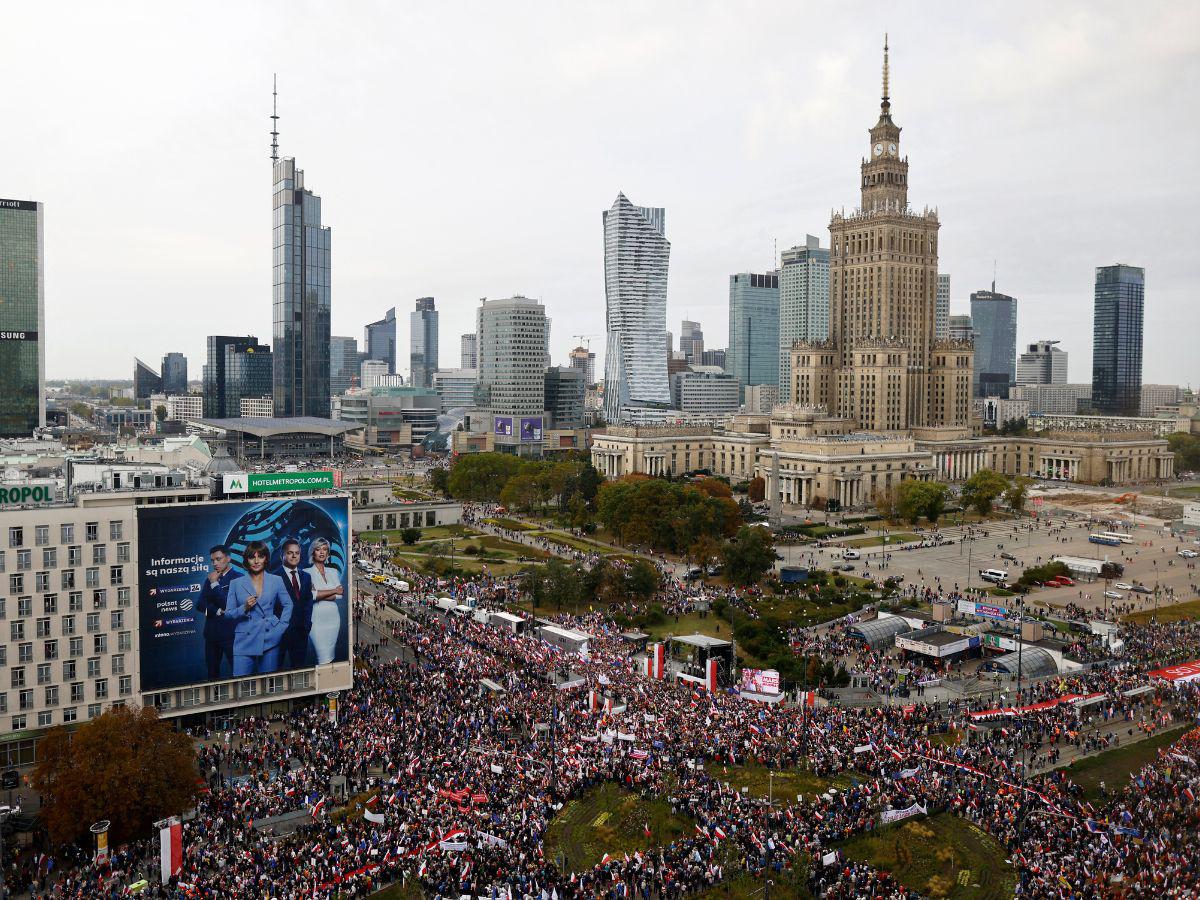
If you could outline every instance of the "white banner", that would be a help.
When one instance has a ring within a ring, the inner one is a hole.
[[[489,846],[497,846],[506,849],[509,845],[507,841],[485,832],[477,830],[474,834]]]
[[[873,751],[875,748],[873,744],[867,744],[865,745],[859,745],[855,747],[853,752],[856,754],[859,754]]]
[[[881,813],[881,824],[887,824],[907,818],[915,815],[927,813],[927,808],[914,803],[913,805],[905,809],[897,810],[886,810]]]
[[[636,735],[632,734],[622,733],[618,732],[617,737],[620,741],[625,741],[632,742],[636,740]]]
[[[385,821],[385,814],[372,812],[368,810],[364,814],[365,819],[376,824],[383,824]]]
[[[836,864],[838,860],[836,851],[832,851],[821,856],[821,861],[824,866],[828,866]]]
[[[449,851],[462,851],[467,849],[469,845],[464,841],[456,841],[452,842],[442,841],[438,845],[439,849]]]

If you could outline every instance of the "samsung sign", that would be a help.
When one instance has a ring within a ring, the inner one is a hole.
[[[0,505],[19,505],[37,503],[48,503],[54,501],[54,493],[49,485],[36,485],[5,488],[0,486]]]
[[[36,331],[0,331],[0,341],[31,341],[36,342],[38,339],[38,332]]]

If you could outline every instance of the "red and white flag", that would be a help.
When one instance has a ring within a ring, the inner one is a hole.
[[[164,885],[173,877],[179,874],[182,868],[182,826],[179,817],[171,817],[160,822],[160,844],[161,878]]]

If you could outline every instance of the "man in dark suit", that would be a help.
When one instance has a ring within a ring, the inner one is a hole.
[[[229,552],[225,546],[218,545],[211,548],[209,553],[212,567],[201,587],[198,609],[205,617],[204,630],[206,666],[209,680],[221,679],[220,664],[223,657],[227,659],[232,668],[233,652],[233,624],[225,619],[225,609],[230,582],[239,576],[230,563]]]
[[[301,560],[301,545],[295,538],[287,538],[281,548],[283,565],[272,573],[283,579],[293,605],[290,623],[281,643],[281,669],[302,668],[307,665],[308,648],[312,617],[313,593],[311,576],[300,568]]]

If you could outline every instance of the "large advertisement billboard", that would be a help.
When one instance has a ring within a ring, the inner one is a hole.
[[[513,432],[513,417],[508,417],[498,416],[494,418],[494,434],[498,436],[512,436]]]
[[[204,682],[307,668],[349,659],[350,515],[348,498],[296,498],[140,508],[138,512],[140,656],[142,690],[152,691]]]
[[[543,421],[541,417],[525,417],[520,419],[520,441],[525,442],[534,442],[541,441],[543,436]]]

